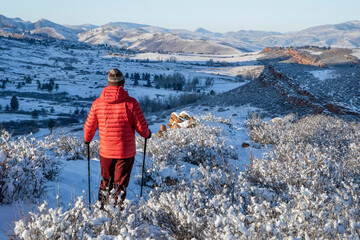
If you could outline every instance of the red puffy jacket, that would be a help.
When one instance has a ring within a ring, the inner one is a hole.
[[[100,153],[101,157],[118,159],[129,158],[136,155],[135,130],[143,137],[149,137],[149,130],[145,119],[138,103],[137,100],[129,96],[128,92],[119,86],[106,86],[103,90],[100,97],[94,101],[91,108],[84,126],[84,140],[89,143],[94,137],[97,128],[99,125],[100,147]]]

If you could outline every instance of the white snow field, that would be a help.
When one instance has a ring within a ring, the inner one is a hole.
[[[2,47],[0,51],[0,69],[1,75],[0,80],[4,87],[1,91],[4,95],[0,99],[0,118],[4,121],[11,121],[15,118],[24,119],[29,119],[31,111],[54,108],[52,115],[57,116],[72,113],[77,109],[87,109],[91,100],[98,96],[107,83],[107,72],[113,67],[119,68],[123,73],[129,75],[126,79],[125,89],[134,97],[148,96],[151,98],[165,98],[171,95],[176,95],[184,93],[183,91],[175,91],[169,88],[156,88],[153,79],[156,74],[166,76],[178,73],[184,76],[187,83],[197,77],[200,81],[193,90],[202,93],[209,93],[212,89],[217,93],[226,92],[245,83],[234,77],[242,73],[234,70],[240,65],[245,67],[254,65],[261,54],[253,53],[224,56],[212,55],[180,54],[176,55],[151,53],[135,54],[117,54],[100,47],[77,45],[73,46],[63,45],[56,43],[43,44],[39,43],[30,44],[25,42],[1,38],[0,43]],[[29,118],[15,114],[12,118],[1,117],[12,96],[16,96],[19,101],[19,110],[28,112]],[[145,87],[147,80],[139,79],[139,86],[134,86],[134,80],[130,78],[133,73],[149,73],[153,87]],[[234,65],[227,68],[218,68],[207,66],[206,62],[211,60],[215,63],[228,63]],[[212,86],[205,86],[206,78],[214,78]],[[53,80],[53,85],[50,90],[45,86]],[[177,61],[166,61],[172,57]]]
[[[317,78],[321,81],[325,81],[329,79],[333,79],[339,76],[336,75],[338,74],[335,74],[333,70],[318,70],[314,71],[310,71],[310,72],[313,76]]]

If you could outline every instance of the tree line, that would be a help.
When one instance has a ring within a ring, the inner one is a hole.
[[[209,87],[214,84],[214,78],[210,77],[207,77],[202,85],[199,77],[196,77],[188,79],[181,73],[175,73],[167,75],[165,74],[155,74],[152,79],[150,73],[140,73],[136,72],[131,74],[127,73],[125,75],[125,79],[129,79],[133,81],[134,86],[140,86],[139,80],[146,81],[146,83],[142,86],[149,87],[154,87],[158,89],[162,88],[167,89],[178,91],[189,91],[187,92],[196,91],[200,91],[200,86]]]
[[[26,85],[27,84],[32,84],[33,79],[32,77],[28,75],[29,76],[25,76],[16,83],[15,79],[10,81],[9,78],[1,79],[0,82],[0,89],[6,89],[7,84],[16,84],[16,88],[19,89]],[[58,90],[59,88],[59,86],[56,82],[55,84],[55,79],[51,78],[47,83],[41,83],[40,80],[38,80],[36,81],[38,90],[44,90],[51,91],[54,89]],[[37,75],[33,76],[36,77],[36,76]]]

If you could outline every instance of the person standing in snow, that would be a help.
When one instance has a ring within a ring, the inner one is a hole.
[[[115,200],[120,206],[126,196],[126,189],[129,183],[131,173],[134,162],[134,157],[136,154],[135,131],[145,138],[150,138],[151,134],[144,116],[136,99],[129,96],[128,92],[124,90],[125,79],[123,75],[117,68],[108,71],[108,86],[104,88],[99,98],[94,101],[84,125],[84,141],[87,145],[92,140],[98,127],[99,127],[100,145],[100,149],[99,153],[100,157],[101,173],[102,179],[100,185],[98,197],[102,204],[105,204],[107,194],[114,188],[115,192]],[[117,201],[119,194],[121,199]]]

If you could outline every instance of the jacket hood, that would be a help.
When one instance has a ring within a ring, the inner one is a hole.
[[[108,86],[104,88],[100,96],[100,99],[108,103],[118,103],[122,101],[129,96],[128,92],[123,89],[122,87],[118,86]]]

